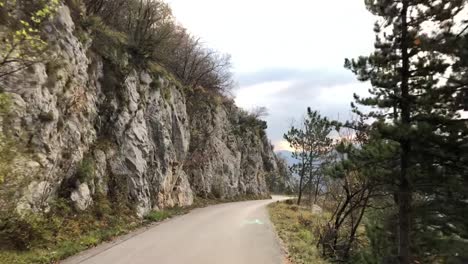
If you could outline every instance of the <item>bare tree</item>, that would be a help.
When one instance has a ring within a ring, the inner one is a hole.
[[[126,50],[135,62],[134,64],[139,66],[143,63],[151,61],[158,61],[160,57],[167,49],[167,45],[173,45],[172,40],[176,30],[175,22],[170,7],[162,1],[158,0],[134,0],[130,1],[126,0],[85,0],[85,4],[87,12],[90,17],[88,20],[95,20],[97,18],[110,28],[106,30],[109,34],[111,30],[124,34],[126,38],[125,45]],[[111,35],[117,35],[113,33]]]
[[[98,15],[105,20],[111,19],[115,16],[123,12],[127,4],[128,0],[84,0],[85,7],[87,15]]]
[[[228,91],[233,85],[231,70],[231,60],[229,55],[221,54],[204,46],[199,39],[192,36],[181,26],[174,21],[170,7],[161,0],[134,0],[130,1],[126,0],[85,0],[87,13],[96,15],[115,31],[126,33],[125,47],[137,66],[147,62],[154,62],[163,64],[185,85],[192,87],[200,86],[209,90],[221,92]],[[116,34],[110,33],[111,36]]]
[[[187,33],[185,29],[179,28],[175,38],[176,43],[170,52],[170,56],[163,57],[163,63],[171,69],[175,74],[184,84],[192,87],[196,87],[200,86],[210,90],[221,91],[229,90],[233,86],[232,75],[230,71],[231,67],[231,59],[229,55],[220,54],[213,50],[204,48],[199,38],[193,37]]]
[[[260,118],[267,117],[269,115],[268,110],[268,108],[263,106],[258,106],[260,107],[255,107],[250,110],[250,114],[256,118],[258,119]]]
[[[323,206],[333,213],[328,222],[320,232],[317,247],[321,247],[322,255],[343,262],[347,262],[350,256],[351,251],[356,245],[358,237],[357,231],[361,223],[367,209],[371,206],[371,202],[379,196],[381,183],[369,174],[384,174],[386,170],[368,162],[367,156],[372,155],[376,150],[375,148],[369,149],[367,145],[367,127],[364,123],[357,121],[354,126],[355,130],[347,128],[340,130],[340,141],[336,144],[335,149],[334,161],[329,167],[327,171],[328,176],[326,199]]]

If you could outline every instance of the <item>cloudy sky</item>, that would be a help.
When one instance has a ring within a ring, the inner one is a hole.
[[[374,38],[373,29],[374,18],[365,8],[363,0],[292,0],[286,1],[268,0],[168,0],[177,19],[194,34],[202,38],[206,45],[223,53],[231,53],[235,75],[238,86],[234,91],[237,105],[248,110],[257,106],[264,106],[269,109],[268,124],[268,134],[277,150],[284,150],[288,148],[281,136],[287,131],[293,120],[301,119],[308,106],[331,118],[345,119],[350,116],[349,105],[355,92],[362,94],[368,89],[368,85],[356,81],[354,75],[343,68],[344,58],[352,58],[372,52]]]

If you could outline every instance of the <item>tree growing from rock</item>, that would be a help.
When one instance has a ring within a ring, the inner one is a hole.
[[[0,0],[0,47],[0,80],[10,75],[25,69],[36,63],[44,60],[44,54],[47,49],[47,43],[41,35],[41,31],[44,24],[56,11],[59,4],[59,0],[49,0],[36,2],[29,0]]]

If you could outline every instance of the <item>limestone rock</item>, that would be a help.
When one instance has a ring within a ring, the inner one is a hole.
[[[315,204],[313,205],[312,206],[312,214],[317,215],[318,215],[322,214],[323,210],[321,207]]]
[[[83,211],[87,209],[92,203],[92,199],[90,190],[87,184],[83,183],[84,184],[80,184],[78,188],[72,192],[70,197],[71,199],[75,204],[76,208]]]

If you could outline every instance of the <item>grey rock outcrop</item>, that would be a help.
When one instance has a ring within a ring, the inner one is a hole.
[[[138,215],[142,216],[152,210],[175,206],[187,206],[193,203],[194,196],[212,196],[222,198],[233,198],[246,195],[264,197],[268,195],[265,177],[277,170],[274,154],[262,128],[250,127],[240,128],[242,112],[231,103],[209,103],[194,111],[200,103],[196,97],[186,95],[183,87],[163,74],[142,70],[134,70],[123,76],[118,76],[104,59],[95,54],[88,43],[82,43],[74,34],[75,26],[67,6],[62,6],[53,22],[46,27],[49,37],[51,59],[46,63],[39,63],[27,71],[16,74],[2,81],[1,85],[10,102],[8,114],[0,119],[2,123],[0,132],[14,142],[17,150],[13,159],[11,172],[0,187],[0,196],[12,190],[9,194],[17,210],[44,210],[52,200],[58,197],[70,199],[80,211],[92,206],[95,195],[111,196],[118,192],[133,205]]]
[[[218,198],[232,198],[240,195],[259,196],[265,196],[268,192],[265,179],[269,173],[274,173],[277,169],[275,157],[271,146],[262,129],[258,127],[243,126],[241,119],[244,113],[232,104],[228,103],[214,106],[208,103],[200,108],[201,100],[198,100],[196,105],[191,112],[191,127],[194,138],[192,142],[192,159],[189,173],[193,189],[199,194],[205,196],[213,195]]]
[[[85,210],[91,205],[93,201],[92,200],[91,193],[87,183],[83,183],[79,185],[77,189],[71,192],[70,198],[75,204],[78,210]]]

